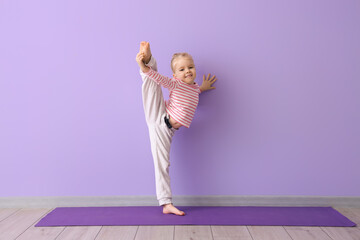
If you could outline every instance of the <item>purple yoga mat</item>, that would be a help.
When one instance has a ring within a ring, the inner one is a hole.
[[[184,211],[186,215],[182,216],[171,214],[163,214],[161,206],[122,206],[120,207],[60,207],[56,208],[39,221],[35,226],[37,227],[50,226],[86,226],[145,225],[269,225],[273,226],[277,225],[284,226],[333,226],[350,227],[357,225],[331,207],[268,207],[236,206],[223,206],[219,207],[209,206],[175,206],[180,210]]]

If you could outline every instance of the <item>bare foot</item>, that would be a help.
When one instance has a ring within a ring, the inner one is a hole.
[[[166,214],[172,213],[178,215],[183,216],[181,215],[185,215],[185,212],[179,210],[174,206],[172,205],[174,204],[167,204],[163,205],[163,213]]]
[[[146,64],[150,61],[151,57],[151,52],[149,42],[143,41],[140,44],[140,52],[143,52],[144,54],[144,63],[146,63]]]

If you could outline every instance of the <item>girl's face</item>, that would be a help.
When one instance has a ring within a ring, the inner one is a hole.
[[[174,72],[173,76],[187,83],[188,84],[194,84],[194,81],[196,77],[196,71],[194,63],[192,59],[187,57],[179,57],[179,58],[175,60],[174,65],[175,72]]]

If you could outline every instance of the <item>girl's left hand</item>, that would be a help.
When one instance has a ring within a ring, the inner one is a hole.
[[[211,86],[217,79],[215,75],[210,79],[209,80],[210,76],[210,72],[205,80],[205,75],[203,75],[203,82],[201,86],[202,89],[204,89],[204,91],[212,89],[215,89],[215,87],[211,87]]]

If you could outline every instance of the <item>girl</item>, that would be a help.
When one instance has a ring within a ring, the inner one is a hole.
[[[154,161],[157,199],[165,214],[172,213],[178,215],[186,215],[183,211],[178,210],[172,203],[172,196],[170,184],[169,168],[170,164],[170,149],[172,138],[182,125],[189,128],[199,101],[199,93],[216,88],[210,86],[217,80],[214,75],[209,81],[210,73],[206,80],[204,74],[203,78],[203,82],[200,87],[195,81],[196,75],[196,71],[193,59],[189,53],[175,53],[172,58],[171,62],[171,66],[173,73],[173,78],[169,78],[158,73],[156,60],[151,53],[149,43],[144,41],[140,43],[140,50],[136,57],[136,60],[140,68],[140,73],[143,82],[142,87],[142,93],[144,110],[145,116],[149,131],[152,155]],[[161,85],[169,89],[170,93],[169,100],[165,102],[162,92]]]

